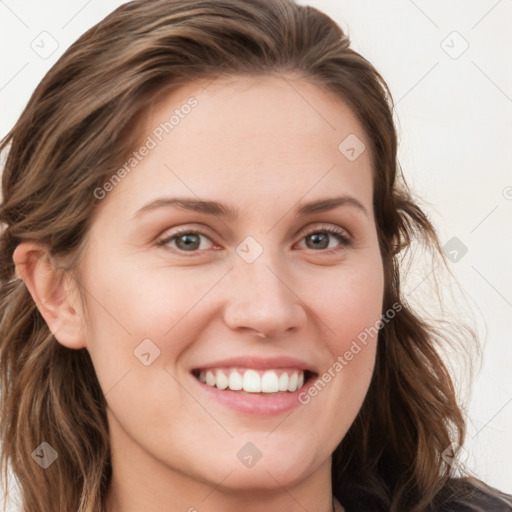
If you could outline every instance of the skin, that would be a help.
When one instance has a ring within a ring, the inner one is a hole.
[[[72,349],[87,347],[107,400],[113,459],[113,477],[107,499],[107,511],[233,511],[260,512],[272,510],[331,512],[331,456],[360,409],[373,372],[377,339],[372,339],[309,403],[279,415],[252,415],[236,411],[207,397],[190,373],[191,369],[225,357],[256,355],[262,357],[292,356],[312,364],[321,376],[366,328],[374,325],[382,313],[383,273],[372,204],[372,169],[369,149],[351,162],[337,149],[340,142],[353,133],[369,147],[369,141],[352,111],[339,99],[303,79],[268,77],[229,77],[185,86],[160,99],[148,113],[142,139],[193,95],[199,104],[100,202],[78,270],[82,286],[87,290],[87,304],[82,304],[71,276],[54,272],[42,246],[31,242],[20,243],[13,256],[18,270],[58,342]],[[235,220],[167,206],[134,217],[138,209],[157,198],[181,196],[219,201],[239,210]],[[298,217],[295,210],[305,202],[343,195],[357,199],[368,213],[346,204],[329,211]],[[189,251],[175,239],[160,247],[157,242],[174,234],[177,228],[201,229],[203,236]],[[324,227],[337,227],[351,234],[350,245],[328,234],[328,249],[314,244],[308,234],[321,232]],[[161,350],[159,356],[147,367],[134,356],[134,350],[147,337]],[[264,251],[253,263],[246,262],[235,250],[250,235]],[[259,462],[249,469],[239,462],[236,453],[249,441],[263,454]]]

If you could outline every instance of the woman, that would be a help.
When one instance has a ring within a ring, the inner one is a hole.
[[[320,11],[285,0],[155,1],[128,2],[82,36],[46,75],[2,147],[8,154],[3,175],[0,325],[3,463],[11,465],[20,485],[24,511],[231,511],[243,507],[249,511],[374,511],[512,510],[508,497],[472,478],[453,478],[458,464],[445,454],[463,444],[465,426],[449,375],[434,345],[445,333],[417,316],[400,290],[400,260],[414,240],[422,240],[442,258],[436,232],[397,174],[396,140],[390,92],[376,69],[352,49],[340,28]]]

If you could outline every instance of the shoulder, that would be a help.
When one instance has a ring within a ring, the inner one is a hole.
[[[436,498],[437,505],[435,508],[436,512],[512,512],[512,495],[509,495],[489,486],[481,481],[474,478],[462,478],[460,479],[450,479],[443,489]]]

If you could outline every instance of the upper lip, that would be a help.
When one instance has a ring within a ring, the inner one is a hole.
[[[269,358],[265,358],[250,356],[238,356],[203,364],[193,369],[198,370],[205,370],[215,368],[220,368],[239,367],[264,370],[267,369],[271,369],[292,368],[307,371],[314,373],[318,373],[314,367],[307,363],[297,358],[285,356]]]

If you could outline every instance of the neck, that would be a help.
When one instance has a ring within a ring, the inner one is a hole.
[[[277,481],[272,475],[272,467],[265,469],[263,465],[251,468],[251,481],[241,480],[247,470],[236,465],[223,473],[214,471],[211,478],[200,478],[170,467],[162,461],[152,457],[139,446],[134,443],[127,450],[126,439],[120,444],[112,441],[112,478],[108,489],[105,506],[105,512],[187,512],[239,512],[242,507],[245,512],[270,512],[274,511],[301,512],[312,509],[316,512],[333,512],[331,480],[331,458],[327,458],[314,472],[293,483]],[[338,507],[335,512],[342,512],[343,509]],[[251,482],[259,482],[256,487]]]
[[[289,489],[276,491],[265,490],[235,491],[228,489],[221,491],[212,487],[203,487],[201,494],[194,494],[190,486],[185,489],[172,485],[167,486],[166,492],[157,494],[141,492],[142,485],[133,485],[131,490],[127,487],[113,480],[109,488],[106,501],[105,512],[134,512],[142,510],[146,512],[200,512],[204,510],[211,512],[239,512],[242,505],[245,512],[267,512],[271,511],[304,512],[304,510],[314,510],[320,512],[344,512],[338,502],[333,510],[333,499],[330,493],[319,495],[308,493],[306,489],[299,486]]]

